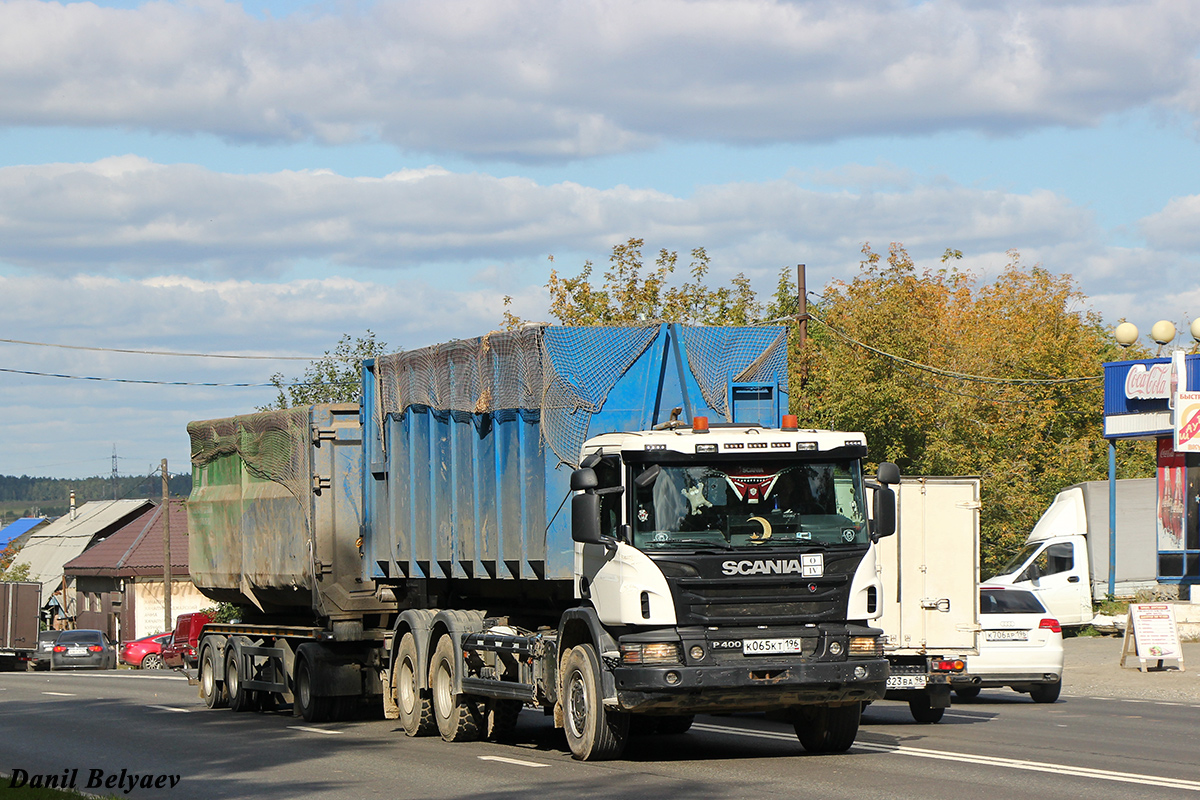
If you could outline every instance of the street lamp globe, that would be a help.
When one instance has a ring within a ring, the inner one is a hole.
[[[1160,320],[1153,325],[1150,335],[1152,339],[1160,345],[1164,345],[1168,344],[1174,340],[1176,336],[1176,330],[1175,326],[1172,322],[1165,320]]]
[[[1121,347],[1128,347],[1132,345],[1137,341],[1139,333],[1138,328],[1133,324],[1129,322],[1122,322],[1114,329],[1114,335],[1117,342]]]
[[[1192,336],[1195,341],[1200,342],[1200,318],[1192,322],[1190,326],[1190,332]]]

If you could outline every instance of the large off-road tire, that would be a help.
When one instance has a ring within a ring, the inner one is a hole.
[[[301,658],[296,661],[294,690],[295,709],[306,722],[315,723],[329,721],[332,717],[335,698],[317,695],[312,666],[308,658]]]
[[[225,665],[225,686],[228,697],[229,706],[234,712],[250,711],[256,709],[257,699],[254,692],[243,687],[241,669],[236,648],[230,646],[227,650]]]
[[[217,656],[215,648],[211,646],[204,646],[199,661],[199,675],[200,697],[209,709],[225,708],[228,704],[228,698],[224,684],[219,681],[218,677]]]
[[[962,686],[954,688],[954,694],[959,698],[963,700],[972,700],[980,696],[981,688],[977,686]]]
[[[794,723],[796,735],[805,750],[812,753],[837,753],[844,752],[852,746],[858,731],[861,712],[861,706],[856,703],[842,706],[813,706],[805,707],[800,710]]]
[[[924,692],[920,692],[910,696],[908,703],[912,715],[915,721],[922,724],[931,724],[936,723],[942,719],[945,709],[932,707],[930,695]]]
[[[1036,685],[1031,688],[1029,693],[1034,702],[1039,703],[1055,703],[1061,694],[1061,679],[1054,683]]]
[[[400,642],[392,672],[392,685],[391,690],[399,712],[399,720],[407,736],[422,736],[430,734],[437,729],[431,698],[427,692],[420,686],[418,677],[420,673],[416,640],[410,631],[404,635]]]
[[[609,709],[603,705],[600,677],[600,668],[595,649],[589,644],[581,644],[566,651],[563,656],[560,672],[562,679],[561,701],[563,705],[564,727],[568,744],[575,759],[586,761],[608,760],[620,757],[628,739],[629,715]]]
[[[451,637],[447,634],[441,637],[435,650],[430,669],[430,680],[434,715],[439,732],[444,740],[451,742],[466,741],[478,738],[483,719],[478,704],[464,696],[456,696],[454,689],[457,661]]]

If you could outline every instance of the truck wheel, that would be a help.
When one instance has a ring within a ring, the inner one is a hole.
[[[443,635],[439,641],[433,657],[430,673],[433,708],[437,726],[443,739],[450,742],[465,741],[478,738],[480,727],[480,714],[475,703],[464,696],[456,698],[454,690],[456,659],[452,640],[449,635]]]
[[[486,710],[485,731],[485,738],[492,741],[500,741],[511,737],[516,727],[523,704],[520,700],[488,699]]]
[[[1037,703],[1054,703],[1059,698],[1061,691],[1061,679],[1054,683],[1042,684],[1031,687],[1030,691],[1030,695],[1033,701]]]
[[[253,710],[255,703],[254,693],[242,686],[239,660],[236,648],[230,647],[227,652],[225,667],[225,684],[230,709],[236,712]]]
[[[421,736],[431,734],[437,727],[430,698],[424,693],[419,685],[418,651],[414,635],[410,631],[402,637],[392,671],[392,691],[399,713],[400,722],[408,736]]]
[[[857,734],[861,712],[860,704],[854,703],[842,706],[814,706],[802,708],[794,724],[796,735],[805,750],[812,753],[838,753],[846,751],[852,746]]]
[[[964,700],[972,700],[978,697],[981,691],[980,687],[974,686],[962,686],[954,688],[954,692],[957,697]]]
[[[691,727],[695,719],[695,715],[674,715],[658,718],[657,727],[657,733],[661,735],[680,735],[686,733]]]
[[[312,667],[307,658],[302,658],[296,663],[295,680],[295,691],[294,695],[296,708],[306,722],[324,722],[330,720],[333,698],[316,695],[316,688],[314,684]]]
[[[603,705],[600,681],[600,667],[594,648],[589,644],[582,644],[566,650],[562,662],[562,699],[566,737],[574,759],[586,761],[607,760],[619,757],[627,741],[630,721],[628,714],[610,710]]]
[[[218,684],[217,675],[217,659],[215,649],[211,646],[207,646],[203,649],[199,662],[199,674],[200,695],[209,709],[222,708],[228,705],[228,699],[224,686]]]
[[[929,695],[923,691],[911,696],[908,702],[911,714],[916,722],[923,724],[929,724],[936,723],[942,719],[945,708],[933,708]]]

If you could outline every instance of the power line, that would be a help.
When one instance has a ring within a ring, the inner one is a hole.
[[[0,338],[0,343],[78,350],[146,355],[204,358],[215,358],[257,360],[285,360],[308,361],[318,360],[317,358],[293,356],[282,356],[231,354],[215,354],[184,352],[126,349],[71,345]]]
[[[221,383],[153,380],[70,375],[66,374],[48,373],[7,368],[0,368],[0,372],[40,377],[47,377],[64,379],[151,385],[214,387],[231,387],[248,388],[271,387],[276,385],[271,383]]]
[[[903,365],[945,377],[974,382],[1017,386],[1060,385],[1102,380],[1102,375],[1068,378],[1037,379],[1033,378],[1000,378],[975,375],[937,368],[892,354],[859,341],[835,328],[824,320],[810,313],[809,317],[823,325],[831,332],[848,342],[865,350]]]

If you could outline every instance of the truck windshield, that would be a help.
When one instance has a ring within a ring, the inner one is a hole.
[[[1013,572],[1022,565],[1043,545],[1043,541],[1038,541],[1027,544],[1017,553],[1006,562],[995,575],[1006,575]]]
[[[768,460],[661,466],[661,471],[651,485],[636,488],[633,513],[634,546],[645,551],[688,548],[745,549],[816,544],[827,545],[864,545],[868,539],[860,464],[854,459],[791,463]]]

